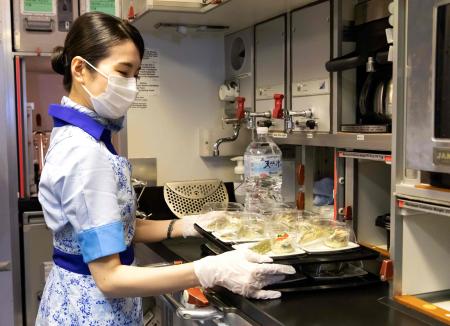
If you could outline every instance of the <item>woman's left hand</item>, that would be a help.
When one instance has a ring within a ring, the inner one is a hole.
[[[182,234],[184,238],[189,237],[198,237],[201,235],[195,230],[194,225],[200,221],[202,221],[202,224],[207,224],[212,223],[220,214],[221,216],[220,212],[210,212],[208,213],[196,215],[191,215],[183,217],[178,223],[182,223]]]

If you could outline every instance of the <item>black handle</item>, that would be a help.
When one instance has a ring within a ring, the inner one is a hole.
[[[39,32],[52,32],[54,23],[53,19],[45,20],[34,20],[31,18],[26,17],[24,20],[25,25],[25,29],[26,31]]]
[[[367,60],[367,56],[356,55],[355,53],[351,53],[351,54],[346,55],[339,58],[336,58],[329,61],[325,64],[325,68],[330,72],[344,71],[345,70],[352,69],[365,64]]]

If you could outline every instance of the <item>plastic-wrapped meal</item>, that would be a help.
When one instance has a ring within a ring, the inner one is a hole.
[[[284,233],[284,234],[277,236],[277,238],[272,241],[272,252],[276,254],[286,254],[291,253],[295,251],[295,248],[293,247],[291,239],[287,233]]]
[[[264,226],[259,224],[256,224],[252,225],[242,225],[237,232],[237,235],[238,239],[243,240],[241,239],[249,240],[260,239],[264,237]]]
[[[292,240],[287,233],[278,235],[275,239],[265,240],[261,241],[254,245],[250,247],[250,250],[260,254],[267,254],[271,251],[272,253],[282,255],[291,253],[295,251],[295,248],[293,247]]]
[[[251,250],[259,254],[266,254],[272,250],[272,245],[271,240],[265,240],[261,241],[249,248]]]
[[[280,212],[275,214],[275,222],[282,223],[283,223],[289,226],[295,225],[295,224],[298,220],[298,212],[294,211],[288,211],[284,212]]]
[[[324,242],[325,245],[332,248],[340,248],[347,247],[348,245],[349,240],[350,236],[350,232],[348,229],[342,228],[335,228],[332,233],[331,235],[327,236]]]
[[[207,228],[212,231],[219,231],[224,230],[233,229],[236,231],[239,227],[241,222],[238,216],[235,216],[235,214],[224,212],[223,215],[217,217],[214,221],[207,225]]]
[[[218,231],[217,230],[215,234],[219,235],[223,240],[231,241],[235,241],[238,237],[237,235],[237,231],[238,230],[230,228],[232,229],[226,229]]]
[[[301,222],[298,226],[298,235],[297,240],[299,244],[304,245],[319,239],[323,237],[325,233],[323,227],[309,223],[310,222]]]
[[[228,224],[229,223],[228,218],[226,215],[224,215],[215,219],[214,221],[207,225],[207,228],[213,231],[217,231],[215,230],[220,229],[226,228],[226,227]]]

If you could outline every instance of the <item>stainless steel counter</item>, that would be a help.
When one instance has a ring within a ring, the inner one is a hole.
[[[295,293],[284,293],[282,298],[274,300],[251,300],[232,293],[222,288],[216,290],[217,295],[225,304],[235,307],[257,324],[264,325],[309,325],[313,326],[322,325],[344,325],[348,326],[357,325],[403,325],[407,326],[432,325],[442,325],[429,318],[395,304],[388,299],[388,284],[381,283],[367,286],[354,288]],[[170,239],[157,244],[151,244],[147,246],[168,262],[181,259],[187,261],[192,261],[201,257],[201,251],[200,246],[204,243],[204,239]]]

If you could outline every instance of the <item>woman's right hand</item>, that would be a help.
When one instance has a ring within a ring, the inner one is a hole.
[[[216,285],[222,286],[235,293],[248,297],[259,299],[273,299],[281,297],[281,293],[277,291],[266,290],[262,290],[263,287],[283,280],[286,274],[295,274],[295,269],[290,265],[272,264],[273,260],[270,257],[261,255],[248,250],[234,250],[215,256],[209,256],[194,262],[194,267],[195,273],[201,285],[207,289]]]

